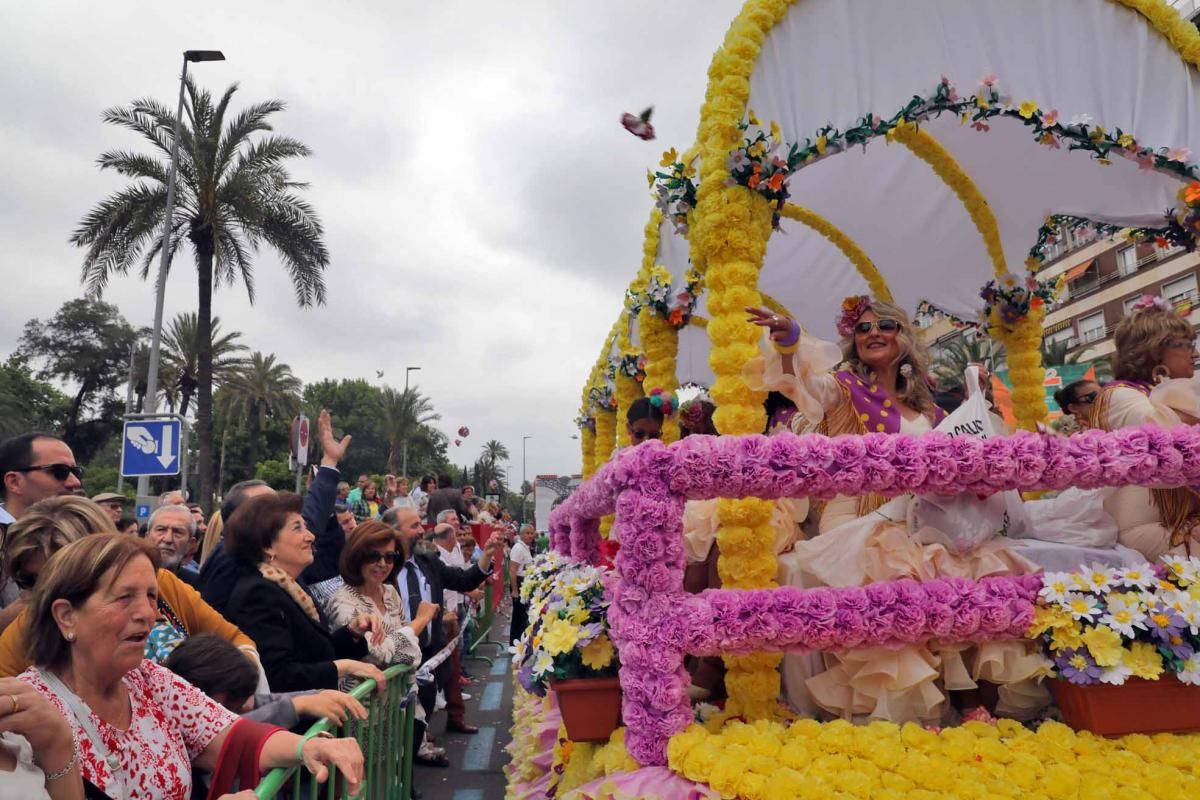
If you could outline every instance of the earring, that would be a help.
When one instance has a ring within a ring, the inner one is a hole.
[[[65,633],[65,639],[69,642],[74,642],[76,638],[76,635],[74,631],[69,631]]]
[[[1168,368],[1164,365],[1158,365],[1152,370],[1151,377],[1152,381],[1156,386],[1171,378]]]

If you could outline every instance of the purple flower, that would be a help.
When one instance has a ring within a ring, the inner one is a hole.
[[[1186,621],[1173,609],[1165,606],[1159,605],[1148,613],[1146,620],[1148,631],[1161,642],[1167,645],[1182,643],[1182,634],[1187,625]]]
[[[1102,670],[1095,662],[1086,646],[1075,649],[1067,648],[1054,658],[1055,663],[1062,676],[1070,682],[1079,685],[1090,685],[1098,683]]]
[[[891,638],[908,643],[915,643],[928,636],[929,632],[928,628],[929,624],[927,609],[919,605],[899,604],[892,609],[892,621]]]

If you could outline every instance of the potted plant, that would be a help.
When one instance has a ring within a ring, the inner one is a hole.
[[[609,635],[605,584],[611,574],[607,568],[572,562],[554,551],[538,557],[531,563],[521,588],[522,599],[529,604],[531,623],[516,647],[517,676],[522,688],[543,696],[548,688],[553,689],[570,739],[577,742],[606,741],[619,724],[621,697],[618,675],[619,657]]]
[[[1058,675],[1052,687],[1066,723],[1076,729],[1106,735],[1200,730],[1200,559],[1167,556],[1160,565],[1111,569],[1097,566],[1074,573],[1045,573],[1031,634],[1042,641]]]

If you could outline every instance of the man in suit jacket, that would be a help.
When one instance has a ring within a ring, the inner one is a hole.
[[[463,568],[448,566],[435,554],[417,552],[416,544],[424,532],[422,518],[415,510],[407,508],[390,509],[383,519],[398,530],[406,560],[396,579],[402,599],[413,615],[421,599],[444,607],[445,589],[465,593],[478,588],[492,572],[494,555],[503,547],[503,538],[495,533],[485,546],[478,564]],[[446,728],[448,732],[475,734],[479,728],[466,724],[464,717],[465,708],[458,681],[449,681],[450,663],[448,659],[438,667],[437,674],[446,696],[448,718]],[[441,616],[436,616],[421,638],[422,658],[426,659],[437,653],[449,642]],[[419,688],[419,695],[428,717],[432,716],[436,689],[431,685]]]

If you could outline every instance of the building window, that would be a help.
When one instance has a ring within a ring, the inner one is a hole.
[[[1137,270],[1137,256],[1136,247],[1132,246],[1121,250],[1117,252],[1118,267],[1120,275],[1125,276],[1134,274]]]
[[[1074,330],[1069,326],[1054,333],[1046,336],[1046,340],[1047,344],[1055,344],[1067,341],[1074,337]]]
[[[1080,343],[1085,343],[1094,342],[1104,338],[1106,334],[1106,325],[1103,310],[1082,318],[1078,321],[1079,337]]]
[[[1141,298],[1140,294],[1126,299],[1123,302],[1124,315],[1127,316],[1133,313],[1134,307]]]
[[[1197,280],[1196,275],[1192,273],[1164,285],[1162,291],[1164,298],[1173,303],[1196,299],[1197,292]]]

